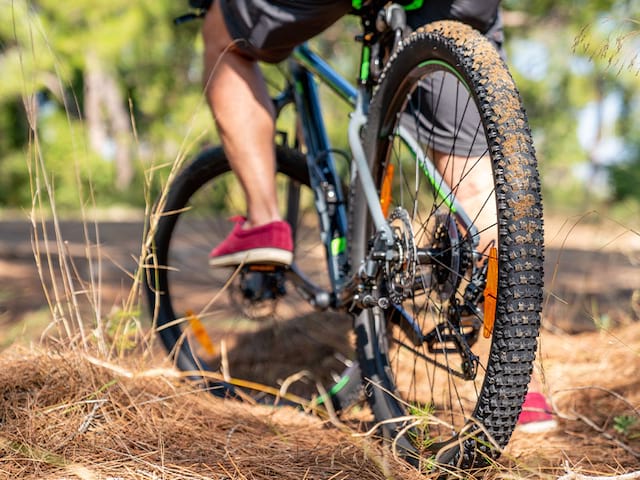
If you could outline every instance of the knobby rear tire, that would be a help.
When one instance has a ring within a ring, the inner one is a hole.
[[[192,162],[179,173],[170,186],[165,201],[156,207],[154,214],[158,216],[157,223],[148,257],[145,287],[149,308],[162,343],[179,369],[185,371],[207,370],[207,363],[200,360],[192,350],[188,342],[184,341],[184,330],[181,323],[175,323],[184,313],[177,314],[174,310],[170,278],[172,239],[177,222],[188,207],[190,199],[205,185],[231,170],[223,149],[219,147],[202,150]],[[305,168],[304,159],[299,152],[286,148],[278,147],[277,158],[278,171],[303,184],[308,184],[308,173]],[[202,257],[202,262],[206,263],[207,259]]]
[[[400,49],[389,60],[382,74],[370,106],[368,123],[364,135],[364,145],[376,185],[381,191],[386,169],[396,148],[393,138],[400,111],[409,111],[407,99],[423,78],[441,71],[448,72],[470,91],[471,103],[479,112],[482,135],[487,143],[495,189],[498,261],[497,313],[487,357],[481,365],[479,374],[485,377],[478,382],[472,408],[459,407],[466,420],[447,436],[424,439],[417,427],[403,431],[409,422],[402,420],[380,425],[383,436],[393,441],[394,447],[411,462],[427,469],[436,464],[445,464],[464,469],[485,465],[489,460],[497,457],[508,442],[515,427],[528,386],[536,353],[542,300],[543,272],[543,228],[540,184],[535,155],[527,120],[517,89],[504,63],[488,40],[466,25],[444,20],[427,26],[408,37]],[[444,421],[452,421],[453,412],[439,412],[448,408],[441,392],[431,386],[431,397],[421,398],[411,391],[419,389],[416,370],[422,359],[420,351],[400,365],[391,352],[397,327],[389,321],[391,313],[376,308],[364,311],[356,318],[357,350],[368,400],[378,422],[426,411]],[[363,192],[355,189],[351,203],[351,251],[353,264],[357,265],[366,255],[372,227],[365,210]],[[432,292],[424,292],[428,297],[421,309],[436,312]],[[413,380],[402,381],[409,386],[399,391],[397,380],[406,378],[406,370],[413,368]],[[440,372],[425,362],[427,374],[420,377],[424,383]],[[414,226],[427,224],[427,215],[434,215],[435,207],[421,218],[412,218]],[[460,433],[476,425],[481,426],[475,434],[468,437]],[[437,196],[434,192],[431,201],[441,213],[445,202],[433,200]],[[434,436],[438,426],[427,427],[426,437]],[[423,178],[415,181],[422,188],[429,182]],[[460,380],[445,372],[451,384]],[[404,179],[405,186],[412,180],[408,174]],[[422,167],[410,171],[422,175]],[[416,245],[421,241],[416,230]],[[423,204],[420,198],[412,204]]]

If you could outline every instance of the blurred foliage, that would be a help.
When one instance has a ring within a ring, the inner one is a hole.
[[[201,44],[198,21],[176,27],[171,20],[187,10],[187,2],[164,0],[113,1],[104,3],[75,0],[62,3],[51,0],[0,0],[3,14],[0,20],[0,70],[4,73],[0,93],[0,206],[27,207],[31,201],[29,161],[40,155],[55,186],[57,205],[73,209],[93,194],[99,204],[143,205],[143,181],[150,171],[158,172],[150,189],[157,192],[168,167],[177,159],[192,153],[202,145],[218,141],[201,89]],[[527,108],[540,161],[546,203],[581,208],[588,202],[640,201],[640,189],[634,188],[640,178],[640,125],[633,121],[640,107],[637,26],[640,0],[542,0],[537,2],[503,0],[509,61]],[[134,167],[133,180],[127,191],[114,188],[117,171],[114,152],[116,134],[109,130],[97,148],[86,119],[88,75],[98,68],[106,78],[114,78],[131,126],[127,138]],[[357,18],[347,18],[310,43],[348,79],[354,79],[359,49],[353,38],[358,29]],[[337,149],[346,150],[347,107],[322,90],[329,134]],[[270,66],[264,71],[274,89],[283,83],[282,66]],[[605,118],[600,107],[612,99],[618,99],[616,115]],[[290,112],[284,115],[278,127],[292,135],[293,121]],[[606,148],[606,140],[617,140],[618,149]],[[36,105],[29,118],[24,105]],[[36,127],[38,142],[30,131],[30,125]]]
[[[546,204],[556,208],[579,209],[598,207],[606,208],[623,199],[640,202],[640,190],[631,185],[640,175],[640,131],[634,119],[639,112],[640,65],[637,61],[639,23],[633,19],[640,19],[640,2],[633,0],[622,1],[604,0],[540,1],[504,0],[507,43],[513,73],[522,94],[532,127],[542,173]]]
[[[143,174],[153,165],[173,161],[184,147],[203,134],[213,140],[212,123],[203,105],[200,84],[199,49],[196,23],[176,29],[171,21],[187,7],[176,2],[143,0],[135,2],[117,0],[102,4],[81,0],[61,4],[50,0],[2,2],[3,14],[0,23],[0,68],[5,74],[0,90],[0,166],[3,172],[0,205],[24,207],[31,204],[26,151],[35,149],[42,157],[54,186],[58,207],[76,208],[92,191],[100,204],[119,203],[143,204],[145,200],[141,190]],[[113,143],[108,136],[100,150],[90,147],[84,115],[88,63],[99,66],[115,79],[124,104],[122,108],[131,115],[132,123],[129,141],[133,152],[134,178],[129,191],[114,190],[115,169]],[[29,133],[29,118],[23,106],[25,102],[37,105],[37,143]]]

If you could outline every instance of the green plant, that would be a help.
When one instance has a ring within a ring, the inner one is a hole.
[[[416,446],[421,450],[426,451],[433,444],[433,440],[430,435],[430,426],[433,421],[433,416],[435,409],[434,404],[430,403],[425,405],[415,404],[410,405],[408,409],[411,416],[415,418],[416,426],[410,431],[409,435]]]
[[[640,432],[638,428],[638,422],[639,418],[635,415],[619,415],[613,418],[613,427],[616,432],[630,439],[635,439],[640,438]]]

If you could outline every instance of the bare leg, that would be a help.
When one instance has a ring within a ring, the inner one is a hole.
[[[436,151],[434,156],[436,167],[452,190],[469,217],[473,220],[480,234],[479,251],[483,252],[491,243],[497,241],[497,214],[492,173],[489,155],[481,157],[463,157]]]
[[[256,62],[241,55],[232,46],[233,42],[226,28],[218,2],[214,3],[206,16],[203,27],[204,51],[204,78],[206,95],[215,120],[222,143],[232,169],[240,181],[247,200],[247,220],[245,227],[259,226],[280,219],[275,183],[274,112],[272,103],[268,95],[264,79]]]

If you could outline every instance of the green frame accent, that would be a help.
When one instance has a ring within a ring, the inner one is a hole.
[[[449,209],[453,213],[457,213],[457,210],[450,195],[445,195],[441,188],[431,176],[428,171],[424,162],[420,161],[420,165],[422,170],[425,175],[429,180],[437,195],[444,203]],[[414,155],[417,153],[413,151]]]
[[[413,0],[412,3],[403,6],[404,9],[408,11],[413,10],[415,10],[421,8],[424,4],[424,0]]]
[[[419,64],[418,67],[422,67],[432,65],[437,65],[446,68],[451,73],[455,75],[470,93],[471,91],[465,79],[461,76],[459,72],[452,68],[451,65],[441,60],[428,60],[424,62]]]
[[[402,5],[405,10],[415,10],[421,8],[424,4],[424,0],[413,0],[412,2],[406,5]],[[361,9],[363,4],[363,0],[352,0],[352,7],[357,10]]]
[[[419,163],[422,171],[424,173],[436,194],[444,203],[448,207],[452,213],[457,213],[457,209],[453,203],[452,199],[449,195],[445,195],[441,188],[436,181],[430,174],[424,162],[419,159],[417,154],[405,140],[403,140],[401,134],[398,137],[406,147],[410,151],[413,156],[415,156]]]
[[[371,48],[366,44],[363,48],[361,61],[360,74],[360,82],[365,83],[369,78],[370,70],[371,52]]]
[[[334,256],[340,255],[340,254],[345,252],[346,250],[346,238],[344,237],[338,237],[331,240],[331,254]]]
[[[345,375],[328,391],[326,395],[321,396],[317,398],[316,403],[318,405],[324,404],[328,397],[334,396],[338,393],[349,383],[350,379],[349,375]]]

